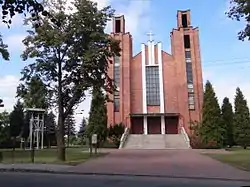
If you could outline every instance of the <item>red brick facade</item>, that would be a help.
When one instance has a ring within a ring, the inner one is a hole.
[[[125,31],[125,20],[123,16],[113,18],[113,31],[110,35],[121,42],[120,44],[122,50],[119,59],[119,65],[115,70],[119,69],[119,96],[110,96],[111,99],[118,98],[119,102],[118,109],[115,110],[114,103],[111,102],[107,104],[108,116],[108,124],[110,125],[121,122],[131,129],[131,133],[152,134],[178,133],[181,126],[189,133],[189,121],[200,121],[203,97],[203,86],[199,39],[199,29],[191,26],[190,11],[187,11],[178,11],[177,16],[177,28],[172,30],[171,35],[171,42],[172,54],[168,54],[160,48],[162,44],[156,43],[142,45],[142,51],[133,57],[132,41],[132,37],[130,33]],[[159,68],[160,85],[161,99],[161,105],[150,106],[145,103],[146,93],[144,70],[148,66],[158,66]],[[192,83],[187,81],[187,56],[186,53],[191,54],[188,60],[191,64]],[[114,79],[114,74],[115,62],[109,66],[109,76]],[[184,47],[184,35],[189,35],[189,47]],[[188,90],[188,85],[194,87]],[[145,117],[148,122],[143,122]]]

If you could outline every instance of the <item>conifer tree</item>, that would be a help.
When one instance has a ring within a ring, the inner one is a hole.
[[[233,134],[233,118],[234,114],[233,112],[232,105],[229,100],[229,98],[225,97],[223,100],[223,104],[221,109],[222,115],[222,121],[224,128],[225,126],[226,132],[224,135],[224,144],[229,146],[232,147],[234,143]]]
[[[222,124],[220,108],[217,98],[211,83],[207,80],[205,87],[204,97],[202,113],[202,123],[200,129],[200,133],[203,144],[208,148],[217,148],[222,147],[223,143],[223,134],[225,131]]]
[[[86,133],[89,139],[93,134],[97,134],[98,140],[98,145],[102,144],[106,139],[107,135],[107,117],[106,100],[104,95],[101,89],[95,87],[93,90],[92,95],[92,99],[90,111],[89,115],[89,119]]]
[[[235,135],[235,140],[236,144],[242,146],[245,150],[247,147],[247,145],[250,145],[250,122],[249,109],[247,105],[247,102],[240,88],[237,88],[236,90],[236,94],[234,103],[235,111],[234,119]]]

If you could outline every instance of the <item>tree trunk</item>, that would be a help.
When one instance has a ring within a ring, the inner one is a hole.
[[[58,160],[63,161],[65,161],[65,148],[64,131],[64,110],[63,105],[62,88],[62,63],[60,60],[60,52],[59,55],[59,60],[57,66],[58,64],[58,114],[58,123],[57,138]]]
[[[57,138],[57,142],[58,156],[58,160],[63,161],[65,161],[66,160],[65,155],[65,148],[64,133],[64,129],[63,118],[62,113],[61,115],[59,111],[58,121],[58,125]]]

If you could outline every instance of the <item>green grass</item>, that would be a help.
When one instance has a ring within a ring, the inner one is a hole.
[[[65,162],[61,162],[57,160],[57,148],[51,149],[35,150],[35,160],[34,158],[35,163],[41,163],[46,164],[44,163],[57,164],[63,164],[76,165],[85,162],[86,160],[94,158],[105,155],[105,154],[102,153],[94,154],[90,157],[90,155],[86,148],[67,148],[66,151],[66,160]],[[13,154],[12,150],[1,150],[3,159],[2,158],[2,163],[31,163],[31,151],[29,150],[25,150],[17,149],[14,154]]]
[[[210,157],[220,161],[226,163],[235,167],[246,171],[250,171],[250,149],[246,149],[246,150],[239,148],[234,148],[229,150],[228,149],[229,153],[215,154],[205,154],[209,156],[211,156]]]

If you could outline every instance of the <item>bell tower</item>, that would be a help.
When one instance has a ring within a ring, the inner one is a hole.
[[[125,31],[125,19],[123,14],[119,16],[115,16],[112,21],[113,25],[112,31],[110,35],[116,40],[120,41],[120,45],[121,51],[119,56],[114,57],[113,62],[109,67],[108,71],[109,75],[114,81],[115,86],[117,88],[113,95],[108,96],[114,101],[107,104],[108,110],[108,125],[113,125],[117,123],[122,123],[127,126],[131,125],[130,124],[130,120],[125,120],[129,117],[130,111],[130,63],[132,59],[132,37],[130,33]]]
[[[191,21],[190,10],[180,11],[180,9],[177,13],[177,28],[171,32],[171,37],[172,53],[176,61],[176,68],[178,79],[178,95],[179,109],[184,116],[184,123],[186,131],[190,130],[189,129],[189,123],[192,121],[201,121],[201,113],[203,98],[203,86],[202,73],[200,52],[199,35],[199,30],[197,27],[193,28]],[[186,103],[185,107],[182,103]]]

